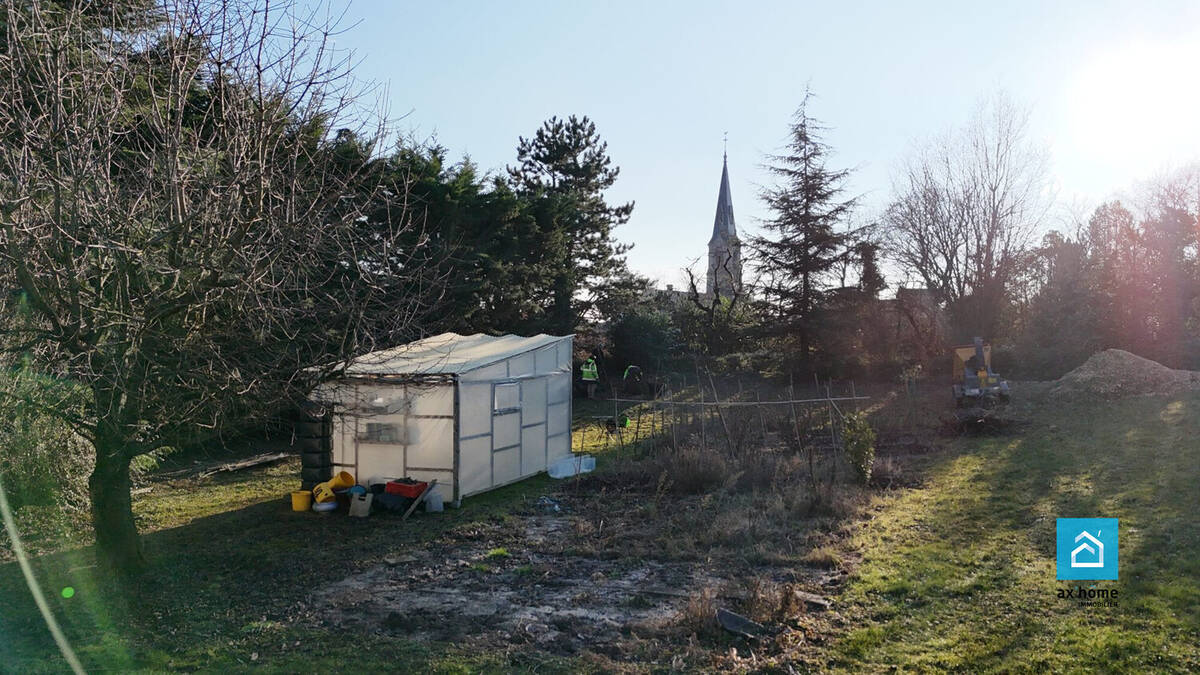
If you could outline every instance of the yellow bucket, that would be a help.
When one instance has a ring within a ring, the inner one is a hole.
[[[309,491],[302,490],[291,492],[291,498],[293,511],[302,512],[310,510],[313,494]]]
[[[333,501],[337,498],[333,491],[337,489],[342,489],[351,487],[355,484],[353,475],[345,471],[341,471],[329,481],[318,484],[313,490],[313,494],[317,503],[323,503]]]

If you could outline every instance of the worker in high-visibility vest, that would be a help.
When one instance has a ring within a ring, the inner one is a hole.
[[[622,393],[625,395],[635,395],[640,393],[640,386],[642,379],[642,371],[639,366],[630,364],[625,370],[622,380]]]
[[[581,366],[581,376],[587,388],[587,395],[589,399],[595,398],[595,393],[598,382],[598,367],[594,355],[589,357]]]

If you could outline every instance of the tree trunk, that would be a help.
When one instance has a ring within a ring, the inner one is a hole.
[[[100,558],[114,569],[121,572],[137,571],[145,562],[132,512],[131,503],[130,459],[125,452],[122,442],[112,439],[97,439],[95,468],[89,480],[89,491],[92,515],[97,547]]]
[[[553,293],[553,306],[551,314],[553,324],[560,335],[566,335],[574,332],[575,319],[572,306],[574,288],[570,275],[561,272],[554,280]]]

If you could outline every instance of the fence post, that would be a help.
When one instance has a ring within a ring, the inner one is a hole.
[[[718,418],[724,431],[730,455],[733,456],[735,452],[730,432],[721,409],[719,397],[710,371],[707,376],[714,391],[714,403]]]
[[[760,419],[760,424],[762,435],[762,441],[764,448],[767,443],[767,432],[761,399],[761,395],[757,388],[755,392],[757,404],[756,407],[759,419]]]
[[[708,452],[708,431],[704,422],[704,417],[706,417],[706,411],[704,411],[704,387],[700,380],[700,362],[696,361],[696,389],[700,390],[700,447],[704,452]]]

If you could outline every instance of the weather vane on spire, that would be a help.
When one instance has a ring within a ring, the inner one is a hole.
[[[723,157],[727,159],[727,148],[728,132],[726,131],[723,135]]]

